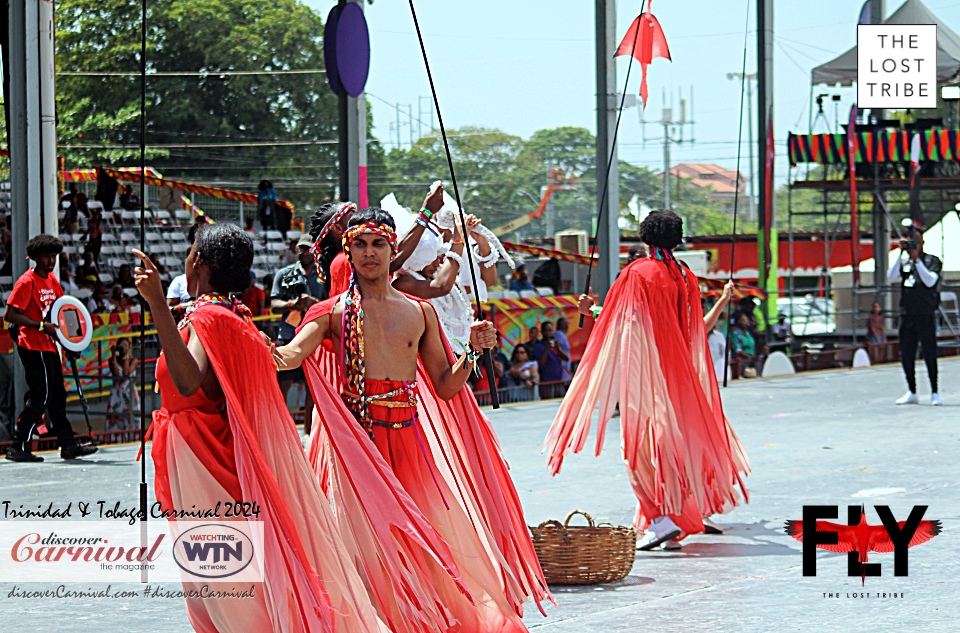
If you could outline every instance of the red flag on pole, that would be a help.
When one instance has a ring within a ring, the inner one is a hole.
[[[851,222],[851,254],[853,270],[854,283],[859,283],[860,275],[859,265],[861,260],[860,255],[860,241],[858,217],[858,205],[856,175],[856,157],[858,143],[856,133],[856,116],[857,106],[852,105],[850,112],[847,130],[847,155],[850,186]]]
[[[663,31],[657,19],[651,12],[652,0],[648,5],[647,10],[634,20],[620,44],[614,56],[632,56],[640,63],[642,74],[640,93],[644,108],[647,101],[648,93],[646,77],[647,73],[647,68],[655,58],[664,58],[672,61]]]

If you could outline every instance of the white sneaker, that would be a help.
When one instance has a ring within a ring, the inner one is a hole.
[[[896,405],[916,404],[920,403],[916,394],[908,391],[907,393],[896,401]]]
[[[704,526],[704,530],[705,534],[719,535],[723,534],[723,529],[716,524],[710,519],[708,517],[704,517],[702,520]]]
[[[941,406],[943,403],[938,393],[932,393],[930,402],[932,406]]]
[[[674,538],[666,541],[661,544],[660,549],[664,551],[675,551],[683,549],[681,543],[678,538]]]
[[[654,519],[637,543],[637,550],[642,551],[648,551],[653,549],[663,543],[681,535],[681,530],[667,515]]]

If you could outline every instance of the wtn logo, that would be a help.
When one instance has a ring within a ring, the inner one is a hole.
[[[186,557],[189,562],[197,562],[198,559],[203,562],[218,563],[222,560],[227,563],[232,558],[239,561],[243,561],[243,542],[239,541],[233,546],[227,543],[193,543],[181,541]],[[208,557],[211,551],[213,554],[212,562]]]
[[[257,549],[250,535],[237,528],[247,528],[247,525],[232,526],[226,523],[220,524],[211,523],[189,528],[176,537],[173,552],[174,560],[179,567],[192,576],[207,579],[222,579],[235,576],[246,569],[257,556]]]
[[[848,576],[860,576],[863,586],[866,576],[881,576],[881,571],[879,563],[868,563],[868,552],[894,552],[894,576],[908,576],[908,549],[931,539],[941,532],[940,520],[921,520],[928,506],[914,506],[906,521],[897,522],[888,506],[874,506],[883,525],[867,525],[864,506],[848,506],[848,525],[818,520],[838,517],[838,506],[803,506],[803,521],[786,521],[785,532],[803,543],[803,576],[816,576],[816,548],[848,554]]]

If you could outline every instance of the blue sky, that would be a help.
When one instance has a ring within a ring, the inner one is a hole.
[[[580,126],[595,131],[594,4],[591,0],[415,0],[447,128],[471,125],[498,129],[527,138],[538,129],[567,125]],[[647,72],[650,95],[645,118],[658,121],[663,103],[661,90],[694,92],[695,144],[672,147],[672,162],[712,162],[735,168],[740,85],[725,74],[741,70],[747,10],[747,0],[654,0],[653,9],[665,32],[674,61],[656,60]],[[863,0],[777,0],[774,4],[775,135],[778,143],[777,181],[786,179],[785,139],[788,131],[805,132],[808,128],[811,68],[840,54],[855,44],[856,22]],[[407,2],[403,0],[378,0],[365,8],[371,32],[372,61],[368,89],[374,112],[375,133],[385,144],[391,140],[390,123],[396,120],[396,109],[383,102],[411,104],[417,117],[419,98],[430,94]],[[637,109],[625,111],[619,137],[621,158],[641,166],[662,169],[663,147],[657,140],[661,127],[649,124],[644,148]],[[960,32],[960,2],[928,0],[927,5],[948,27]],[[618,2],[618,40],[639,12],[640,2]],[[755,72],[755,0],[750,0],[747,72]],[[842,121],[854,98],[854,91],[820,86],[814,91],[842,94],[838,116]],[[329,0],[305,0],[324,16],[335,3]],[[639,91],[639,67],[633,66],[628,92]],[[622,88],[628,62],[623,58],[618,62],[618,85]],[[828,125],[834,126],[833,101],[826,108]],[[902,4],[897,0],[887,0],[887,16]],[[747,170],[746,127],[741,170]],[[409,133],[404,120],[402,129],[405,144]]]

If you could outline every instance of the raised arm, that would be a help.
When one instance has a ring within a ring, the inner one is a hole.
[[[729,303],[732,298],[733,294],[734,285],[732,281],[728,281],[724,288],[722,295],[710,310],[704,317],[704,324],[705,330],[709,333],[715,326],[722,312]]]
[[[390,273],[396,273],[413,253],[419,243],[426,227],[418,222],[414,226],[399,242],[397,255],[391,263],[390,268]],[[432,214],[436,213],[443,207],[443,191],[442,186],[438,186],[435,190],[431,191],[424,200],[423,208],[427,209]]]
[[[178,392],[185,397],[193,395],[203,384],[209,371],[209,360],[192,326],[188,326],[190,335],[187,344],[182,340],[173,316],[167,305],[158,271],[150,259],[141,251],[134,249],[133,253],[141,260],[141,266],[135,267],[135,282],[137,289],[149,306],[165,357],[170,376]]]

